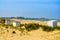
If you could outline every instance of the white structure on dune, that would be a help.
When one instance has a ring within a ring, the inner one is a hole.
[[[13,26],[15,27],[20,26],[20,22],[19,21],[9,20],[5,20],[5,24],[8,25],[10,25],[12,23]]]
[[[8,25],[10,24],[10,20],[5,20],[5,24]]]
[[[13,20],[13,25],[14,27],[19,26],[20,26],[20,22],[14,21]]]
[[[57,20],[49,20],[51,21],[47,21],[47,25],[52,27],[56,27],[57,25]]]

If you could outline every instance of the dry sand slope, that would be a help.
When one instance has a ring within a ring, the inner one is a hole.
[[[0,40],[60,40],[60,31],[56,30],[52,32],[48,32],[42,31],[42,29],[41,28],[37,30],[31,31],[24,35],[21,35],[21,32],[15,29],[11,29],[11,28],[6,29],[5,27],[0,27]],[[17,34],[13,34],[12,31],[15,31],[16,33]],[[9,30],[9,32],[6,31]]]

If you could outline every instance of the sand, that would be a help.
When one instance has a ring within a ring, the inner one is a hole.
[[[60,40],[60,31],[56,30],[51,32],[47,32],[43,31],[40,27],[40,29],[28,32],[24,35],[25,34],[21,35],[21,31],[14,29],[9,28],[7,29],[4,27],[0,27],[0,40]],[[17,34],[13,34],[12,31],[15,31],[16,33]],[[6,31],[9,30],[9,32]]]
[[[10,20],[21,22],[21,24],[24,24],[35,23],[42,25],[47,25],[46,21],[42,21],[34,20],[30,20],[18,19],[12,19]]]
[[[21,31],[14,29],[10,28],[6,29],[5,27],[1,26],[0,27],[0,40],[60,40],[60,31],[59,30],[55,30],[51,32],[46,32],[41,29],[43,28],[41,28],[37,30],[31,31],[24,34],[21,33]],[[19,21],[23,24],[28,23],[39,23],[45,25],[46,25],[46,22],[39,21],[31,20],[33,21],[29,20],[17,20]],[[13,34],[12,31],[15,31],[16,33],[17,34]],[[9,32],[6,31],[9,30]],[[18,19],[13,19],[16,20]],[[58,22],[58,24],[59,24],[59,23]]]

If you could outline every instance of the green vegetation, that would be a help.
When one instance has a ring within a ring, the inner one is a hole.
[[[49,32],[54,30],[56,29],[48,26],[42,26],[42,30],[45,31]]]
[[[9,32],[9,30],[6,31]]]
[[[36,30],[40,28],[39,24],[31,23],[29,24],[25,24],[25,27],[27,31]]]
[[[1,18],[0,21],[0,23],[4,23],[3,24],[5,23],[5,19],[3,18]]]
[[[27,31],[38,30],[36,29],[42,28],[42,30],[47,32],[54,31],[56,28],[51,27],[47,26],[40,25],[35,23],[31,23],[29,24],[25,24],[25,27]]]
[[[58,27],[53,27],[41,25],[34,23],[29,23],[31,24],[26,24],[24,25],[26,30],[29,31],[36,30],[40,28],[42,28],[43,31],[50,32],[56,30],[60,30],[60,27],[56,26]]]
[[[60,30],[60,27],[57,26],[55,29]]]
[[[24,28],[20,28],[21,33],[23,33],[25,29]]]
[[[20,27],[24,26],[26,24],[20,24]]]
[[[23,32],[24,30],[29,31],[36,30],[40,28],[42,28],[42,30],[48,32],[56,30],[54,29],[60,30],[60,27],[56,27],[54,28],[47,26],[40,25],[36,23],[23,24],[20,24],[20,27],[15,27],[11,24],[9,25],[5,25],[5,19],[1,18],[0,21],[1,25],[0,23],[1,26],[6,26],[4,27],[8,29],[8,27],[19,30],[19,31]],[[24,26],[26,28],[21,28]],[[14,32],[13,31],[13,33],[14,33]]]

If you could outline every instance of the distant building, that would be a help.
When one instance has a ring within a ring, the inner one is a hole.
[[[52,27],[56,27],[57,25],[57,20],[49,20],[51,21],[47,21],[47,25]]]
[[[20,26],[20,22],[14,21],[13,20],[13,25],[14,27],[19,26]]]
[[[5,20],[5,24],[8,25],[10,24],[10,20]]]
[[[19,21],[9,20],[6,19],[5,22],[6,25],[10,25],[11,24],[15,27],[20,26],[20,22]]]

